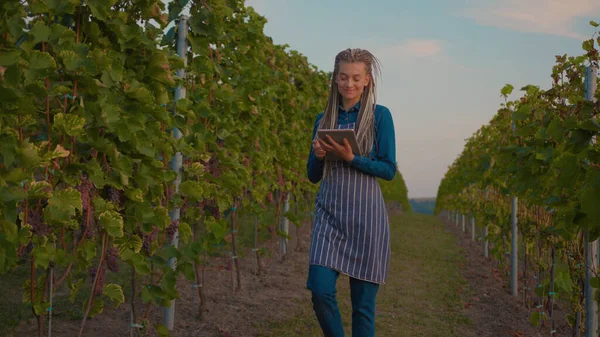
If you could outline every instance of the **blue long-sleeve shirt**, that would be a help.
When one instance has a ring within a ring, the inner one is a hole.
[[[393,121],[391,113],[387,107],[380,105],[376,105],[375,113],[375,129],[376,133],[375,142],[372,150],[368,156],[360,156],[355,154],[354,158],[349,164],[353,167],[364,173],[369,174],[390,181],[394,178],[397,170],[396,161],[395,134]],[[323,178],[324,161],[317,158],[311,145],[307,166],[308,179],[313,183],[319,182]],[[359,102],[347,112],[340,106],[338,117],[338,124],[356,123],[360,104]],[[312,140],[315,137],[320,119],[325,115],[322,113],[317,116],[313,129]]]

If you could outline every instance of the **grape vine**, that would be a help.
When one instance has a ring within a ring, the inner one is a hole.
[[[378,179],[379,183],[381,187],[384,198],[388,204],[392,204],[401,205],[403,212],[412,212],[412,207],[409,201],[408,196],[408,190],[401,172],[397,171],[395,176],[392,181],[386,181],[382,179]]]
[[[467,142],[462,153],[449,168],[439,188],[436,204],[436,213],[447,211],[474,216],[478,225],[488,227],[492,254],[507,276],[508,261],[504,258],[510,250],[510,236],[511,196],[518,197],[519,238],[523,247],[518,249],[524,262],[520,276],[525,304],[532,307],[531,322],[536,325],[545,324],[553,331],[552,312],[554,301],[566,301],[570,307],[569,322],[575,331],[582,330],[583,297],[585,265],[584,248],[585,242],[583,233],[589,229],[591,242],[600,236],[600,212],[598,206],[600,191],[600,147],[595,140],[600,133],[597,117],[600,113],[600,102],[585,101],[584,77],[585,65],[598,67],[600,38],[595,31],[592,37],[581,44],[585,54],[575,57],[558,54],[551,76],[554,85],[546,91],[530,84],[521,89],[525,94],[514,102],[507,98],[515,88],[508,84],[500,91],[505,100],[498,112],[487,125],[482,126]],[[591,283],[595,288],[600,286],[597,274]],[[596,99],[600,98],[600,90],[593,93]],[[595,22],[591,22],[592,27],[599,27]]]
[[[147,307],[137,312],[134,324],[146,324],[150,306],[161,306],[178,297],[175,279],[180,275],[199,284],[199,263],[213,245],[222,244],[229,233],[234,235],[239,224],[231,230],[227,218],[236,206],[258,214],[274,201],[280,211],[283,197],[290,194],[300,199],[298,213],[306,212],[317,188],[306,179],[305,165],[315,116],[325,107],[329,75],[317,69],[300,53],[276,44],[262,32],[266,20],[240,0],[172,1],[167,9],[162,1],[148,0],[25,1],[7,0],[0,5],[0,256],[0,274],[28,265],[32,273],[22,287],[37,319],[40,336],[49,307],[47,269],[53,267],[53,292],[68,284],[74,294],[82,290],[81,282],[90,286],[80,333],[84,332],[86,319],[100,314],[108,301],[119,307],[126,299],[120,284],[105,284],[106,274],[128,265],[133,270],[132,285]],[[184,67],[183,59],[175,54],[177,25],[166,31],[185,7],[189,8],[185,77],[179,78],[175,71]],[[169,165],[177,151],[184,155],[183,178],[177,193],[173,188],[176,175]],[[176,229],[183,244],[178,250],[168,245]],[[187,96],[174,102],[174,87],[185,87]],[[182,211],[179,221],[171,221],[169,212],[178,207]],[[160,323],[148,328],[168,335]],[[184,135],[177,141],[171,133],[175,127]],[[173,270],[167,261],[176,256],[178,266]],[[135,279],[144,279],[144,285],[135,287]]]

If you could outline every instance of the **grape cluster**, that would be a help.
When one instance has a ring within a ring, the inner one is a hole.
[[[121,197],[121,191],[111,186],[110,188],[109,186],[109,200],[113,203],[118,206],[120,205]]]
[[[173,237],[178,228],[179,224],[179,220],[175,220],[173,221],[172,221],[170,226],[166,229],[167,242],[169,243],[172,242]]]
[[[93,216],[90,216],[90,222],[89,227],[86,232],[86,215],[85,215],[81,218],[80,222],[80,226],[76,234],[78,238],[81,238],[84,233],[85,233],[85,238],[89,239],[94,237],[95,233],[95,221]]]
[[[147,235],[143,235],[143,242],[142,249],[148,256],[150,253],[150,246],[151,240],[148,238],[151,236]]]
[[[182,206],[180,211],[181,217],[184,217],[187,211],[189,206],[189,202],[184,202]]]
[[[221,216],[220,215],[219,209],[214,199],[210,199],[212,200],[207,200],[205,204],[204,205],[204,211],[207,216],[211,216],[217,219]]]
[[[41,211],[38,207],[33,209],[29,209],[28,214],[28,222],[32,227],[33,233],[40,236],[44,236],[50,233],[50,229],[48,225],[43,221]]]
[[[81,195],[81,198],[84,212],[85,211],[87,211],[90,204],[91,198],[91,193],[93,186],[92,182],[89,180],[88,176],[84,173],[82,176],[82,182],[77,188]]]
[[[153,231],[149,234],[144,234],[142,235],[143,239],[143,244],[142,248],[147,255],[150,255],[150,247],[152,242],[158,239],[158,228],[155,226],[153,226]]]
[[[33,243],[31,242],[30,241],[27,245],[22,248],[18,257],[21,258],[22,258],[29,255],[31,252],[33,248]]]
[[[105,270],[104,268],[100,268],[101,273],[100,274],[97,282],[95,294],[97,296],[101,295],[103,290],[105,275]],[[92,285],[95,278],[97,273],[97,269],[96,267],[92,267],[88,269],[88,275],[92,281]]]
[[[119,270],[118,257],[118,252],[116,248],[114,247],[109,247],[107,250],[105,259],[107,268],[111,271],[114,272],[118,272]]]

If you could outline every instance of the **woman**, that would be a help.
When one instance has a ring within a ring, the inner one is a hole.
[[[395,133],[391,113],[386,107],[376,104],[376,76],[380,74],[378,61],[370,52],[360,49],[346,49],[336,56],[328,103],[325,112],[317,116],[313,132],[313,146],[310,152],[307,167],[309,181],[316,183],[322,180],[315,204],[315,218],[310,250],[310,264],[307,286],[312,292],[313,308],[325,336],[330,337],[344,336],[343,326],[335,295],[337,277],[342,273],[349,276],[352,302],[352,337],[367,337],[375,335],[375,301],[379,286],[385,283],[389,268],[390,250],[388,217],[385,204],[377,178],[392,180],[396,172]],[[329,138],[322,140],[314,138],[318,129],[329,129],[334,128],[355,128],[360,153],[354,154],[347,140],[340,144]],[[324,159],[327,152],[334,152],[342,160],[330,161]]]

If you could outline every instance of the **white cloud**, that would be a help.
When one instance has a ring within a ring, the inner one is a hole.
[[[402,43],[383,47],[375,51],[376,56],[382,60],[386,59],[401,60],[424,59],[443,55],[443,42],[438,40],[430,39],[409,39]]]
[[[375,47],[368,48],[374,43],[367,43],[364,48],[370,49],[381,62],[384,72],[390,71],[395,72],[399,72],[398,75],[406,71],[408,64],[412,66],[424,66],[436,64],[442,66],[450,67],[459,70],[463,73],[479,73],[486,70],[481,68],[465,65],[455,61],[447,54],[450,44],[446,41],[434,39],[426,39],[412,38],[399,42],[381,39],[374,39],[378,41]]]
[[[600,1],[596,0],[499,0],[483,2],[479,0],[474,2],[473,6],[460,10],[457,14],[472,19],[480,24],[518,31],[549,34],[578,39],[590,38],[588,36],[583,36],[574,30],[574,22],[583,18],[600,14]]]

